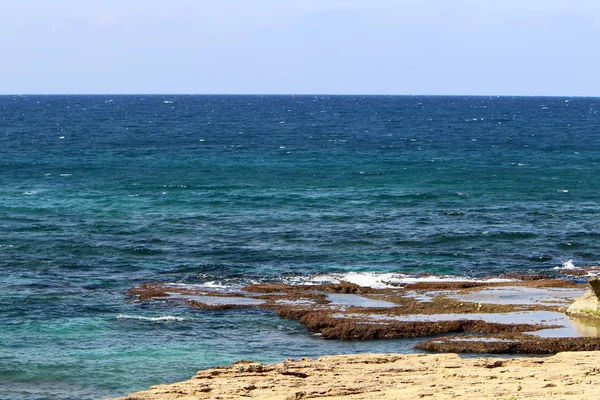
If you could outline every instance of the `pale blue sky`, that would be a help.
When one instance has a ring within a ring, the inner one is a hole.
[[[546,95],[577,95],[600,96],[600,1],[592,0],[279,0],[0,0],[0,94],[51,93],[232,93],[427,94]]]

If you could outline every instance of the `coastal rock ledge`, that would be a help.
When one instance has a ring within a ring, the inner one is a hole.
[[[594,278],[589,280],[590,287],[592,288],[581,297],[575,300],[575,301],[567,310],[568,315],[581,318],[588,318],[600,320],[600,278]]]
[[[500,358],[462,358],[455,354],[373,354],[329,356],[316,359],[287,360],[278,364],[266,365],[249,361],[241,361],[229,366],[199,371],[197,375],[190,380],[169,385],[161,385],[123,397],[117,400],[146,400],[257,399],[286,400],[309,399],[417,399],[421,398],[442,399],[564,399],[600,399],[600,352],[565,352],[549,357],[541,357],[506,359]]]

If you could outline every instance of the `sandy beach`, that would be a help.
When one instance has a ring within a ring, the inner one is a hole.
[[[441,399],[576,399],[600,398],[600,351],[590,352],[568,352],[546,357],[508,358],[464,358],[454,354],[416,354],[412,355],[384,354],[330,356],[317,359],[287,360],[278,364],[266,365],[249,362],[239,362],[227,367],[202,370],[190,380],[169,385],[159,385],[117,400],[130,400],[263,399],[281,400],[304,399],[418,399],[422,398]]]

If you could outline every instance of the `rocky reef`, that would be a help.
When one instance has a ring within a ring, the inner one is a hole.
[[[208,310],[220,310],[256,307],[271,310],[282,318],[297,320],[305,326],[308,332],[324,339],[357,340],[396,339],[422,337],[427,340],[416,346],[423,350],[445,352],[548,354],[564,351],[600,350],[600,323],[569,318],[564,312],[572,302],[586,293],[585,285],[568,280],[549,279],[542,277],[519,278],[512,279],[447,282],[423,282],[383,288],[364,287],[350,282],[305,285],[275,284],[255,284],[233,289],[216,290],[199,285],[153,282],[132,289],[128,292],[138,302],[184,303],[193,308]]]
[[[317,398],[339,399],[452,398],[478,399],[485,398],[511,398],[580,399],[599,398],[600,352],[600,279],[589,280],[590,288],[572,279],[550,279],[546,277],[522,275],[500,280],[434,281],[374,288],[348,282],[302,285],[276,284],[257,284],[228,289],[218,289],[192,284],[152,282],[133,288],[128,292],[134,302],[182,305],[206,311],[256,307],[270,310],[280,317],[299,321],[312,334],[324,339],[358,340],[424,338],[416,347],[423,351],[450,353],[522,354],[555,355],[550,357],[516,358],[462,358],[455,354],[384,354],[331,356],[313,360],[306,358],[268,365],[247,361],[240,361],[230,366],[200,371],[189,381],[153,387],[117,400],[157,400],[225,398],[232,399],[248,398],[290,400]],[[588,272],[579,269],[567,272],[578,281]]]

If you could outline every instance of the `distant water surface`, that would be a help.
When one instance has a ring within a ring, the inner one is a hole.
[[[241,358],[268,361],[336,353],[410,351],[414,341],[356,342],[325,341],[307,334],[301,325],[260,310],[203,311],[158,304],[134,305],[124,291],[146,281],[198,283],[216,289],[254,282],[301,282],[348,277],[365,284],[426,273],[466,277],[496,276],[512,272],[551,273],[567,259],[584,266],[600,262],[600,114],[600,98],[429,97],[385,96],[154,96],[0,96],[0,322],[0,399],[85,399],[121,395],[155,384],[185,379],[201,368],[230,363]]]

